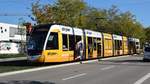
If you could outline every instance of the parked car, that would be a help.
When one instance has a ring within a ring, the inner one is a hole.
[[[143,61],[149,61],[150,59],[150,46],[146,47],[144,49],[144,54]]]

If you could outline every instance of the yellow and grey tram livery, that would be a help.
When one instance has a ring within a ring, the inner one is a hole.
[[[103,33],[103,53],[104,51],[103,55],[104,57],[108,57],[113,56],[113,40],[112,35],[107,33]]]
[[[136,38],[128,38],[129,48],[129,54],[139,54],[140,52],[140,40]]]
[[[123,39],[123,43],[122,41],[123,47],[123,55],[125,55],[129,54],[129,50],[128,46],[129,48],[128,43],[128,38],[124,36],[122,37]]]
[[[86,48],[85,46],[86,52],[85,50],[86,54],[86,59],[89,59],[98,58],[102,56],[102,34],[100,32],[96,32],[91,30],[86,30],[88,29],[84,30],[85,34],[84,37],[85,35],[84,39],[85,37],[85,42]]]
[[[92,59],[101,57],[105,57],[122,55],[126,54],[139,53],[140,43],[139,39],[131,38],[128,39],[127,37],[118,35],[105,33],[93,31],[91,30],[75,28],[61,25],[51,24],[42,24],[40,25],[34,26],[30,35],[30,36],[29,40],[27,44],[28,60],[38,62],[59,62],[74,61],[80,55],[78,50],[77,48],[79,43],[82,43],[83,48],[81,49],[83,50],[81,58],[82,58],[82,60]]]
[[[123,39],[122,36],[117,35],[113,34],[112,37],[113,35],[113,42],[114,48],[113,46],[114,54],[115,56],[119,55],[123,55],[123,47],[122,43]]]
[[[38,25],[40,26],[35,26],[32,31],[29,42],[28,43],[28,59],[32,61],[43,62],[58,62],[73,61],[75,59],[76,55],[75,47],[77,42],[81,40],[83,41],[84,39],[83,34],[83,30],[82,30],[78,28],[73,28],[65,26],[59,25]]]

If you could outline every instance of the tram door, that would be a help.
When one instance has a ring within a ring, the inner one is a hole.
[[[101,50],[102,48],[100,47],[102,47],[101,43],[101,39],[99,38],[97,38],[97,56],[98,58],[101,57],[101,52],[102,54]]]
[[[120,54],[119,49],[119,40],[114,40],[114,46],[115,44],[114,49],[114,56],[116,56]]]
[[[80,51],[76,49],[78,48],[76,48],[78,43],[79,42],[81,41],[82,43],[82,47],[84,51],[84,46],[85,46],[83,41],[84,41],[82,36],[77,36],[76,34],[75,39],[75,48],[74,53],[75,51],[74,55],[74,59],[78,56],[80,55]],[[83,52],[82,58],[83,60],[86,59],[85,52]]]
[[[75,55],[75,42],[74,35],[64,34],[62,36],[62,45],[63,43],[62,48],[63,50],[62,55],[64,60],[66,61],[70,61],[74,60],[75,56],[74,53]]]
[[[129,42],[129,54],[134,54],[135,49],[134,48],[134,42],[130,41]]]
[[[92,37],[88,37],[88,59],[92,58],[93,54],[93,42]]]
[[[97,58],[97,38],[93,38],[93,58]]]

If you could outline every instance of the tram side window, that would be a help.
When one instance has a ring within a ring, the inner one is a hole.
[[[69,35],[69,50],[74,50],[74,48],[75,40],[73,35]]]
[[[115,42],[115,49],[118,50],[118,43],[116,39]]]
[[[81,36],[76,36],[76,43],[80,41],[81,41]]]
[[[136,49],[139,49],[139,46],[136,46]]]
[[[82,40],[81,37],[82,36],[75,36],[75,46],[77,46],[77,43]]]
[[[88,48],[89,52],[92,51],[93,51],[94,47],[93,41],[92,37],[88,37]]]
[[[102,46],[101,42],[101,38],[97,38],[97,50],[100,51],[101,51],[101,44]]]
[[[118,40],[115,40],[115,49],[118,50],[122,49],[122,41]]]
[[[97,38],[97,46],[100,45],[101,45],[101,38]]]
[[[136,45],[139,45],[139,42],[136,42]]]
[[[63,40],[63,50],[68,50],[68,41],[67,34],[63,34],[62,36]]]
[[[98,49],[96,48],[97,44],[97,40],[98,39],[94,38],[94,50]]]
[[[120,41],[120,49],[124,48],[123,47],[122,45],[122,41]]]
[[[52,32],[51,33],[48,39],[46,47],[46,50],[57,49],[58,49],[58,33]]]

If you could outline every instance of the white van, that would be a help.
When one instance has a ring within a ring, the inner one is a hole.
[[[144,56],[143,61],[147,61],[150,60],[150,46],[148,46],[144,48]]]

